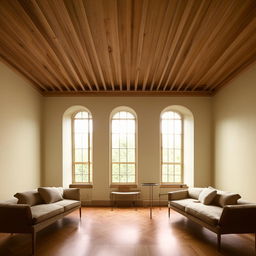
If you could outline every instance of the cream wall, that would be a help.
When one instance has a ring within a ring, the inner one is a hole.
[[[256,201],[256,191],[255,187],[256,181],[256,64],[249,69],[220,91],[214,98],[214,135],[215,139],[214,162],[214,175],[213,180],[216,187],[225,190],[238,192],[245,198],[249,200]]]
[[[211,124],[212,120],[211,111],[211,98],[205,97],[121,97],[115,98],[107,97],[49,97],[44,99],[44,164],[43,183],[47,186],[62,186],[62,120],[64,112],[72,106],[79,105],[86,107],[91,111],[93,118],[94,133],[93,135],[94,185],[92,190],[87,190],[83,191],[83,200],[109,200],[109,117],[111,112],[115,107],[122,106],[129,106],[137,113],[138,121],[138,158],[139,184],[142,182],[159,182],[160,176],[160,155],[159,151],[160,147],[159,117],[162,110],[168,106],[173,105],[182,105],[190,109],[194,116],[195,132],[195,176],[194,178],[196,186],[206,186],[211,184]],[[143,198],[147,191],[143,190]]]
[[[10,198],[18,191],[30,190],[40,185],[41,173],[41,147],[40,143],[41,139],[41,103],[42,97],[24,80],[0,62],[0,200],[5,200]]]

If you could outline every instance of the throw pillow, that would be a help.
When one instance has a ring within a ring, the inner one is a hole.
[[[239,198],[240,200],[241,196],[238,194],[226,192],[221,191],[219,192],[218,190],[216,197],[214,199],[214,204],[219,206],[224,207],[226,205],[236,205]]]
[[[217,193],[217,190],[209,188],[204,188],[200,194],[199,195],[199,201],[204,204],[207,205],[209,205],[213,200]]]
[[[196,199],[200,198],[199,197],[199,194],[202,192],[203,188],[200,188],[194,187],[192,188],[188,188],[188,191],[189,197]]]
[[[63,200],[63,198],[60,192],[59,188],[53,187],[41,187],[37,189],[39,190],[38,191],[42,198],[43,198],[44,202],[48,204],[49,203],[57,202],[58,201]]]
[[[16,193],[14,196],[15,197],[18,199],[18,204],[27,204],[31,206],[40,204],[44,203],[42,198],[39,193],[35,190],[33,191],[28,191],[20,193]]]

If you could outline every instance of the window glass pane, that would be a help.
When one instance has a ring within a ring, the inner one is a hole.
[[[175,134],[181,134],[181,120],[175,120]]]
[[[179,135],[175,135],[175,147],[176,149],[180,149],[181,147],[181,136]]]
[[[181,150],[175,150],[175,161],[176,163],[180,163],[181,161]]]
[[[127,150],[125,149],[120,149],[120,162],[127,162]]]
[[[120,148],[127,148],[127,138],[126,134],[121,134],[120,137]]]
[[[74,129],[75,127],[75,132],[79,132],[88,133],[88,120],[78,119],[79,120],[75,120]]]
[[[162,165],[161,169],[162,173],[162,182],[170,183],[177,182],[181,183],[182,175],[181,176],[182,171],[181,169],[182,163],[182,127],[182,120],[181,116],[177,113],[172,111],[165,111],[161,116],[161,135],[162,143],[161,141],[162,149]],[[174,163],[179,163],[177,164]]]
[[[112,120],[112,132],[111,130],[112,137],[111,142],[112,140],[112,162],[116,164],[112,164],[112,182],[121,183],[134,183],[136,179],[135,170],[135,164],[128,164],[131,163],[135,163],[136,159],[135,158],[136,153],[135,150],[135,118],[133,114],[126,111],[121,111],[113,115]]]
[[[112,148],[119,148],[119,134],[112,134]]]
[[[92,149],[91,151],[92,143],[92,121],[90,113],[85,111],[81,111],[76,114],[72,119],[73,125],[73,148],[74,152],[72,153],[73,157],[73,182],[86,183],[92,182]]]
[[[112,123],[112,133],[119,133],[120,131],[120,126],[119,125],[120,121],[118,120],[113,120]]]
[[[128,120],[127,123],[127,132],[130,133],[135,133],[135,121],[133,120]]]
[[[136,183],[135,182],[135,175],[129,175],[128,178],[128,182]]]
[[[131,162],[135,162],[135,149],[128,149],[128,160],[126,161]]]
[[[127,171],[129,175],[134,175],[135,177],[135,165],[133,164],[128,164],[127,166],[127,170],[129,171]]]
[[[119,164],[113,164],[112,167],[112,174],[114,175],[118,175],[119,173]]]
[[[119,162],[120,161],[119,158],[119,149],[112,149],[112,162]]]
[[[128,134],[127,137],[127,144],[128,148],[135,148],[135,136],[132,134]]]
[[[87,162],[89,161],[88,150],[89,149],[77,149],[76,147],[75,152],[75,162]]]

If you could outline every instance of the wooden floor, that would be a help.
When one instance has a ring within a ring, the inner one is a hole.
[[[80,223],[78,211],[73,213],[38,233],[37,246],[37,256],[128,256],[139,255],[143,256],[152,255],[162,256],[166,255],[171,256],[205,255],[210,256],[226,255],[235,256],[245,256],[254,255],[254,238],[250,235],[224,235],[222,239],[222,252],[218,253],[216,247],[216,235],[213,233],[188,220],[181,215],[175,212],[171,211],[171,220],[167,216],[167,208],[154,208],[153,213],[153,219],[149,220],[149,210],[146,208],[139,208],[137,212],[132,208],[118,208],[113,211],[109,208],[94,208],[82,208],[82,220]],[[17,234],[12,236],[8,234],[0,234],[0,256],[7,256],[30,255],[30,236]]]

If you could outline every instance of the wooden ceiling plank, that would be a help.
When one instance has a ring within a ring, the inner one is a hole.
[[[0,60],[12,70],[16,73],[23,76],[35,89],[41,93],[43,92],[41,91],[47,91],[47,88],[31,74],[31,72],[29,72],[22,66],[19,67],[14,63],[10,60],[8,59],[4,56],[0,54]]]
[[[135,91],[137,91],[138,84],[140,72],[140,65],[142,57],[142,53],[144,40],[144,36],[146,23],[148,11],[149,2],[148,0],[144,0],[143,3],[141,18],[139,33],[139,38],[137,52],[136,68],[135,79]]]
[[[219,7],[220,9],[220,2],[214,1],[207,1],[207,7],[205,13],[202,15],[201,20],[199,27],[201,29],[198,29],[195,33],[194,37],[192,40],[191,45],[186,54],[186,57],[181,64],[172,82],[173,85],[178,85],[180,84],[180,80],[187,74],[187,72],[195,57],[197,55],[201,48],[203,43],[203,40],[209,36],[210,31],[214,29],[215,24],[210,25],[212,20],[213,22],[215,14],[214,11],[218,10]],[[222,11],[225,10],[225,4]]]
[[[131,1],[127,0],[124,2],[126,3],[125,8],[126,6],[126,21],[125,19],[126,34],[125,39],[126,37],[125,53],[126,59],[125,64],[126,62],[126,77],[127,91],[130,91],[130,86],[131,78],[130,80],[131,72],[131,13],[132,9],[131,5]]]
[[[176,67],[181,65],[179,64],[182,63],[184,60],[182,56],[183,53],[185,48],[186,47],[190,44],[196,25],[198,26],[198,23],[200,23],[200,17],[201,19],[207,8],[208,8],[209,2],[203,1],[201,1],[199,6],[197,9],[195,14],[192,18],[190,25],[182,42],[180,48],[176,57],[172,65],[166,81],[165,83],[164,90],[166,90],[166,89],[169,84],[171,76],[174,75],[174,70],[178,68]],[[175,83],[173,83],[170,87],[169,91],[170,90],[173,90]]]
[[[60,27],[63,28],[59,30],[63,33],[64,37],[63,38],[66,42],[69,48],[73,55],[76,64],[78,75],[80,76],[81,86],[82,90],[85,90],[83,83],[84,80],[86,84],[90,91],[92,88],[90,82],[86,73],[87,69],[90,65],[82,47],[75,28],[73,24],[69,13],[63,0],[56,0],[51,2],[55,7],[54,9],[56,10],[55,15],[57,15],[58,19],[58,20],[62,26]]]
[[[190,13],[193,6],[194,1],[188,1],[188,2],[185,7],[185,9],[182,16],[178,26],[171,46],[168,54],[168,58],[164,69],[161,76],[159,83],[159,87],[163,81],[165,74],[172,58],[173,58],[173,54],[176,47],[177,47],[178,41],[182,33],[184,33],[184,31],[183,30],[188,19]],[[166,88],[166,86],[164,86],[164,91]]]
[[[255,33],[256,23],[256,18],[254,18],[243,30],[235,39],[231,44],[220,56],[211,68],[207,70],[205,74],[197,83],[192,89],[192,91],[196,90],[199,85],[204,81],[206,77],[212,77],[224,64],[228,59],[230,57],[237,51],[239,50],[239,47],[246,43],[247,39],[249,38],[251,34]],[[206,89],[209,89],[208,85],[207,87],[206,85]],[[256,44],[256,39],[255,42]]]
[[[39,73],[44,74],[45,70],[39,65],[38,64],[37,59],[33,58],[28,59],[28,56],[22,51],[20,51],[19,47],[21,47],[18,43],[13,41],[13,40],[14,39],[9,37],[10,33],[10,29],[8,33],[2,33],[2,30],[0,30],[0,37],[4,36],[5,44],[8,46],[3,49],[3,43],[2,46],[2,54],[4,54],[9,53],[7,54],[9,55],[4,57],[13,63],[16,63],[16,66],[20,67],[24,66],[24,68],[28,69],[32,73],[42,77]],[[56,90],[54,84],[47,76],[43,76],[43,80],[47,81],[47,83],[51,88],[52,90]],[[9,46],[11,45],[13,46],[10,50]],[[41,72],[36,72],[39,71]]]
[[[51,36],[51,41],[49,41],[49,43],[52,42],[51,45],[51,47],[57,49],[60,54],[61,55],[57,58],[61,59],[59,60],[63,59],[63,63],[65,63],[68,67],[68,69],[66,67],[65,70],[68,70],[69,70],[77,83],[80,84],[80,81],[69,58],[66,54],[66,52],[63,48],[63,47],[59,41],[59,40],[56,34],[52,28],[51,25],[48,20],[40,6],[38,4],[36,0],[31,0],[38,14],[39,18],[41,21],[46,30]],[[75,92],[76,91],[78,90],[74,83],[70,83]],[[58,53],[55,54],[58,56]]]
[[[161,84],[161,80],[162,80],[164,76],[165,70],[167,70],[168,66],[167,62],[170,57],[169,54],[173,39],[175,36],[175,34],[179,25],[180,20],[183,12],[183,6],[186,2],[181,1],[177,0],[176,2],[176,6],[174,8],[174,14],[172,18],[171,25],[169,28],[168,33],[168,35],[164,45],[164,48],[162,54],[156,73],[158,73],[159,77],[159,79],[157,79],[156,88],[157,92],[160,88]],[[153,79],[153,83],[155,83],[154,80],[154,76]]]
[[[217,84],[211,88],[213,95],[215,95],[215,94],[219,89],[224,87],[230,84],[232,81],[243,73],[256,63],[256,59],[255,57],[251,57],[248,61],[242,64],[239,68],[234,71],[226,78],[224,80],[222,79],[221,83]]]
[[[91,21],[89,18],[89,24],[94,27],[94,33],[93,35],[95,39],[94,42],[97,43],[96,48],[96,50],[100,53],[104,63],[105,73],[107,77],[108,81],[106,79],[106,84],[110,83],[111,87],[111,88],[108,89],[115,90],[114,85],[114,80],[111,68],[111,62],[109,53],[109,49],[107,40],[106,33],[108,33],[105,28],[104,21],[104,11],[103,4],[101,0],[96,0],[98,1],[91,0],[93,1],[87,1],[87,5],[88,3],[91,9],[90,8],[91,14],[88,10],[88,12],[91,16]],[[91,15],[97,10],[96,15]],[[92,17],[93,18],[93,22],[95,23],[92,23]]]
[[[122,89],[122,81],[121,62],[120,43],[119,39],[118,22],[118,10],[117,1],[115,0],[114,0],[107,1],[103,1],[104,16],[106,36],[108,47],[109,56],[112,69],[113,78],[114,80],[114,84],[118,84],[121,91]]]
[[[148,82],[149,77],[152,66],[155,59],[155,55],[157,51],[159,48],[159,43],[161,38],[161,28],[166,27],[166,16],[168,9],[169,11],[168,7],[170,6],[170,2],[166,2],[162,1],[164,2],[156,2],[156,8],[154,8],[154,16],[152,16],[152,21],[150,21],[154,24],[152,27],[152,33],[154,34],[153,38],[150,43],[149,53],[151,54],[150,59],[149,57],[147,63],[143,78],[143,89],[141,90],[145,91],[149,83]]]
[[[232,15],[232,11],[234,7],[235,9],[235,2],[232,2],[227,5],[226,9],[224,9],[224,14],[222,15],[222,19],[218,22],[207,38],[201,44],[200,51],[195,54],[192,62],[187,71],[185,75],[181,81],[178,88],[178,92],[180,90],[187,80],[188,76],[190,76],[197,65],[201,65],[199,63],[203,55],[207,55],[209,51],[209,46],[218,35],[225,24],[226,24],[226,26],[232,27],[233,23],[231,17],[235,17],[233,16]],[[190,85],[189,84],[185,87],[184,91],[188,89]]]
[[[208,80],[209,85],[205,88],[208,89],[214,89],[216,85],[221,83],[221,79],[223,80],[230,75],[228,74],[231,73],[235,70],[240,68],[238,67],[241,66],[245,63],[251,58],[255,60],[256,58],[256,47],[255,49],[256,40],[252,37],[248,37],[246,44],[241,45],[241,46],[239,50],[240,55],[235,52],[226,60],[225,65],[222,69],[219,69],[212,78]],[[254,28],[254,32],[256,33],[256,28]]]
[[[82,3],[78,1],[71,2],[73,1],[67,1],[65,2],[69,5],[66,6],[67,12],[68,12],[73,16],[70,16],[70,23],[73,28],[74,31],[77,36],[77,42],[79,43],[80,47],[80,51],[83,53],[82,58],[85,62],[85,64],[88,69],[88,73],[89,75],[92,79],[96,88],[96,90],[99,90],[99,87],[96,75],[93,66],[93,64],[88,53],[85,40],[88,38],[88,35],[84,33],[84,14],[80,11],[85,9],[84,8],[83,3]]]
[[[80,19],[82,26],[83,29],[82,30],[87,36],[88,34],[88,38],[86,38],[89,42],[94,58],[95,61],[97,66],[97,70],[99,73],[101,82],[104,88],[105,91],[107,89],[106,84],[103,73],[102,68],[100,64],[98,55],[96,49],[90,26],[88,20],[87,14],[86,13],[86,9],[84,5],[83,0],[78,0],[74,3],[77,4],[77,9],[81,12],[80,15]]]
[[[24,7],[20,6],[22,8],[20,9],[24,11],[23,14],[25,20],[26,18],[26,22],[30,25],[30,29],[33,31],[34,35],[32,38],[37,39],[35,44],[36,44],[37,49],[40,50],[42,56],[45,60],[48,58],[50,59],[52,63],[46,62],[45,65],[47,65],[51,64],[51,68],[48,69],[55,78],[57,81],[69,91],[71,91],[69,87],[66,83],[67,80],[71,85],[72,81],[69,78],[69,77],[66,73],[61,63],[53,50],[48,42],[41,33],[36,25],[28,14],[23,8]],[[62,91],[64,90],[60,87],[58,88]],[[55,70],[52,73],[51,70]],[[63,78],[59,79],[59,78],[63,76]],[[63,79],[65,80],[63,83]]]
[[[41,54],[37,51],[33,51],[33,43],[34,45],[33,39],[29,34],[25,26],[21,27],[18,22],[14,19],[11,24],[8,19],[9,16],[6,16],[6,13],[2,13],[1,17],[2,19],[1,24],[3,25],[2,28],[4,39],[7,43],[7,47],[13,46],[13,53],[17,55],[22,53],[23,58],[27,60],[27,63],[31,62],[34,66],[34,69],[37,68],[43,73],[45,77],[48,81],[48,83],[52,88],[54,91],[56,87],[59,91],[60,89],[59,85],[56,83],[56,79],[48,72],[46,63],[44,61]],[[22,36],[18,36],[18,31],[22,33]],[[12,23],[15,26],[11,26]]]
[[[158,42],[158,44],[155,52],[154,53],[154,59],[153,63],[155,64],[155,68],[153,72],[150,89],[151,92],[153,90],[155,85],[156,77],[159,72],[157,72],[159,67],[160,67],[160,62],[162,62],[165,51],[167,48],[168,43],[170,39],[170,33],[173,22],[174,16],[175,11],[176,13],[176,9],[177,1],[168,1],[168,5],[166,9],[164,21],[165,21],[162,27]],[[168,33],[165,32],[167,31]]]

